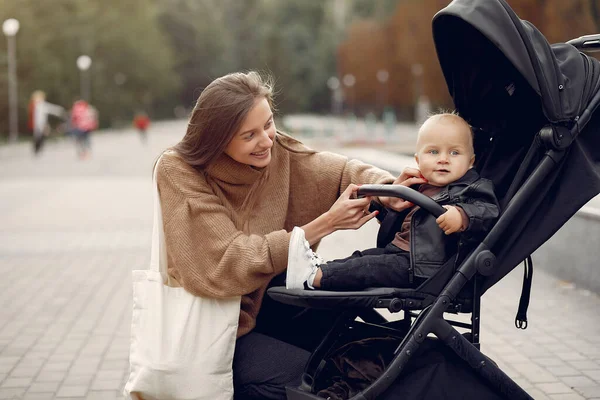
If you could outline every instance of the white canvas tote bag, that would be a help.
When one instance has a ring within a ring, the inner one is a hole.
[[[231,400],[233,396],[232,364],[240,311],[240,296],[226,299],[215,299],[198,297],[186,292],[183,288],[165,286],[167,275],[167,261],[161,208],[156,179],[157,162],[154,174],[154,218],[150,270],[133,270],[133,306],[130,351],[130,375],[124,390],[125,398],[136,400]]]

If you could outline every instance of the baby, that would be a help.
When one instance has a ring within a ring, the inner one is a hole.
[[[499,209],[492,182],[479,176],[473,166],[475,158],[472,131],[468,123],[455,113],[441,113],[429,117],[419,129],[415,157],[421,176],[410,180],[411,184],[419,183],[418,191],[430,197],[448,210],[437,219],[425,210],[406,201],[399,200],[394,210],[388,210],[386,218],[395,218],[396,235],[385,247],[356,251],[349,257],[324,263],[322,259],[309,248],[302,229],[295,227],[290,240],[286,284],[287,289],[305,288],[329,290],[359,290],[371,287],[415,287],[436,273],[441,266],[458,251],[459,243],[462,249],[482,240],[493,225],[499,214]]]

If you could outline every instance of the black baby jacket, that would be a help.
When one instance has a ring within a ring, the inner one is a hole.
[[[468,227],[462,232],[446,235],[437,224],[434,216],[422,208],[417,210],[412,216],[410,230],[410,271],[409,275],[411,282],[414,276],[425,278],[432,276],[448,259],[457,253],[460,247],[461,251],[469,249],[481,241],[493,226],[499,214],[499,206],[494,191],[493,184],[490,180],[481,178],[475,169],[471,168],[458,180],[446,186],[436,195],[432,199],[441,205],[451,205],[461,207],[469,219]],[[401,212],[386,208],[373,202],[371,208],[380,210],[378,217],[381,223],[377,241],[377,247],[384,247],[394,239],[395,233],[399,231],[406,215],[410,212],[410,208]]]

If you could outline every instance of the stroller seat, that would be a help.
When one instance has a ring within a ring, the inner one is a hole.
[[[371,334],[392,334],[403,339],[380,376],[350,399],[355,400],[379,400],[397,381],[413,357],[432,334],[449,349],[494,391],[474,398],[532,399],[529,395],[491,360],[479,351],[480,303],[481,296],[544,243],[588,201],[600,192],[600,113],[596,111],[600,103],[600,62],[580,52],[600,44],[600,35],[586,36],[571,42],[551,45],[531,23],[521,20],[504,0],[455,0],[435,15],[433,22],[433,36],[439,62],[456,109],[474,129],[475,166],[480,176],[493,182],[502,212],[494,227],[477,247],[456,264],[451,259],[432,277],[415,289],[375,288],[354,292],[290,290],[280,287],[270,288],[267,293],[275,300],[296,306],[340,309],[340,317],[307,362],[300,387],[287,389],[288,400],[319,399],[315,394],[315,381],[327,357],[334,352],[345,332],[363,329]],[[435,214],[435,202],[395,191],[398,185],[362,185],[358,194],[402,197]],[[372,309],[385,308],[392,312],[404,311],[404,320],[388,321]],[[471,313],[471,323],[448,321],[443,316],[447,313]],[[526,262],[526,278],[531,279],[531,264]],[[411,394],[401,390],[399,397],[409,400]],[[456,327],[469,329],[467,336],[457,332]],[[451,388],[456,382],[446,382]],[[415,399],[424,398],[416,393]]]
[[[379,288],[369,288],[362,291],[355,291],[345,292],[335,291],[313,290],[293,289],[289,290],[282,287],[269,288],[269,296],[281,303],[309,308],[326,309],[369,308],[385,308],[392,312],[397,312],[403,310],[419,310],[429,305],[436,297],[419,292],[417,289]]]

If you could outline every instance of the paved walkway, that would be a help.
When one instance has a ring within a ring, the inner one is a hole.
[[[152,211],[151,196],[151,168],[160,150],[179,141],[185,127],[184,122],[156,123],[150,131],[148,146],[143,146],[134,131],[126,130],[93,136],[94,154],[89,161],[76,160],[74,146],[69,141],[50,143],[41,157],[33,159],[29,147],[22,145],[0,148],[0,274],[0,387],[0,399],[118,399],[127,376],[131,297],[130,271],[148,265]],[[493,358],[536,399],[600,399],[600,299],[595,295],[553,278],[538,269],[535,276],[529,315],[530,327],[525,331],[515,330],[513,323],[519,297],[521,273],[519,269],[491,289],[483,300],[482,350]],[[326,258],[348,254],[352,249],[373,246],[377,226],[372,222],[357,232],[342,232],[325,239],[321,249]],[[320,146],[332,148],[323,141]],[[397,157],[395,164],[405,162]]]

